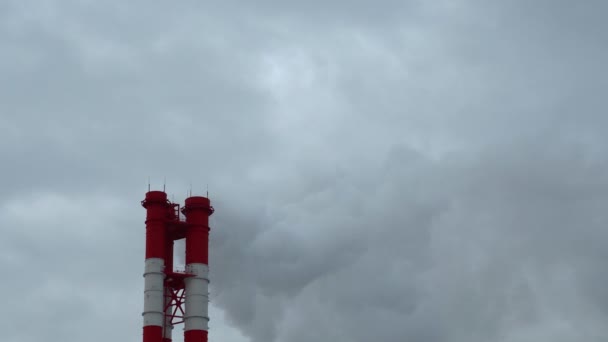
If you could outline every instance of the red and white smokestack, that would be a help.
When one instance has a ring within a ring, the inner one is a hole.
[[[208,332],[208,324],[209,318],[208,313],[209,291],[208,293],[209,277],[208,257],[209,227],[209,217],[214,211],[209,199],[205,197],[195,196],[186,199],[183,211],[185,215],[188,226],[186,233],[186,272],[193,275],[185,279],[185,307],[184,324],[185,322],[184,342],[207,342]]]
[[[146,194],[145,199],[142,203],[143,207],[147,209],[146,222],[146,248],[144,280],[145,280],[143,321],[143,342],[162,342],[163,336],[163,327],[165,323],[165,315],[164,311],[165,297],[164,282],[165,276],[164,269],[165,265],[166,239],[166,231],[165,227],[167,208],[167,197],[166,193],[159,191],[151,191]]]

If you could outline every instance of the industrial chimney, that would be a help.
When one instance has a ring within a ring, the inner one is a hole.
[[[207,342],[208,334],[208,298],[209,272],[208,259],[209,229],[209,216],[215,212],[208,197],[194,196],[187,198],[181,212],[185,216],[185,220],[181,219],[179,204],[168,201],[165,191],[148,191],[141,205],[146,209],[146,247],[144,281],[143,342],[171,342],[173,326],[184,322],[184,342]],[[174,241],[185,239],[186,248],[185,252],[186,270],[173,270]]]

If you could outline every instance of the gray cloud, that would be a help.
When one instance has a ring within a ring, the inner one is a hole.
[[[608,163],[604,91],[606,87],[604,2],[516,1],[505,3],[460,0],[452,2],[384,1],[287,4],[283,2],[161,3],[64,1],[6,2],[0,3],[0,76],[0,149],[3,196],[0,200],[0,268],[7,275],[1,289],[8,294],[0,325],[8,341],[36,341],[48,336],[63,341],[140,338],[143,279],[143,210],[139,205],[149,175],[156,189],[167,176],[168,190],[181,202],[191,184],[200,194],[208,183],[217,212],[212,218],[212,339],[240,341],[235,329],[252,341],[486,341],[604,341],[608,333],[604,325],[608,303],[602,267],[607,248]]]

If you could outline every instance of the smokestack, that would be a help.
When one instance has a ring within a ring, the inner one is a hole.
[[[206,342],[208,335],[208,305],[209,299],[208,295],[209,275],[208,257],[209,225],[209,217],[213,212],[209,199],[205,197],[195,196],[186,199],[183,212],[186,217],[187,228],[186,233],[186,272],[193,275],[185,279],[185,323],[184,342]]]
[[[172,331],[175,324],[184,323],[184,342],[207,342],[208,332],[208,301],[209,269],[208,265],[209,217],[214,211],[208,198],[200,196],[187,197],[182,211],[186,217],[186,221],[180,220],[179,204],[169,202],[165,191],[148,191],[141,205],[147,210],[146,221],[146,250],[144,280],[145,284],[144,294],[143,329],[143,342],[170,342],[172,338]],[[186,271],[173,271],[174,241],[186,238]]]
[[[164,285],[165,277],[165,264],[166,232],[165,226],[167,197],[166,193],[158,191],[151,191],[146,194],[145,200],[141,203],[147,211],[146,220],[146,247],[144,280],[145,284],[144,288],[143,337],[144,342],[162,342],[163,329],[165,318],[164,305],[165,289]]]

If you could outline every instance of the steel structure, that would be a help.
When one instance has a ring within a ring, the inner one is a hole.
[[[183,207],[168,200],[165,191],[148,191],[141,205],[146,209],[146,237],[144,281],[143,342],[171,342],[173,326],[184,322],[184,342],[206,342],[208,334],[208,297],[209,271],[208,262],[209,216],[215,212],[208,197],[192,196],[186,199]],[[185,239],[186,248],[185,253],[186,267],[184,271],[174,270],[173,258],[174,252],[174,241]],[[186,217],[183,221],[180,212]]]

